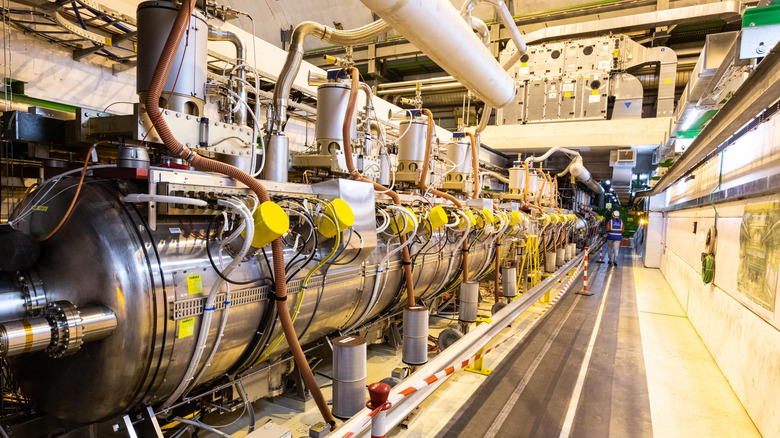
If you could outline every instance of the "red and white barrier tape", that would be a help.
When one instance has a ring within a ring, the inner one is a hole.
[[[461,369],[465,368],[494,350],[513,337],[507,337],[490,348],[469,358],[425,378],[406,388],[388,399],[387,403],[383,407],[387,408],[396,404],[405,397],[421,389],[426,386],[446,377]],[[559,292],[535,319],[538,319],[558,302],[568,290],[574,280],[578,276],[580,268],[585,264],[583,260]],[[349,438],[354,436],[368,424],[382,409],[382,406],[369,413],[364,420],[346,434],[345,433],[344,438]],[[587,259],[587,251],[585,256]]]

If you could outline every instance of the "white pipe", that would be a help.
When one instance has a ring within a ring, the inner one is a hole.
[[[509,184],[509,179],[495,172],[491,171],[480,172],[480,175],[492,177],[498,180],[507,184]]]
[[[489,106],[500,108],[512,102],[516,93],[515,84],[472,30],[471,23],[466,23],[448,0],[361,0],[363,4],[376,13],[440,66],[470,90]]]
[[[541,156],[537,157],[533,156],[529,157],[524,160],[526,162],[538,162],[546,160],[550,156],[557,151],[560,151],[569,155],[580,156],[579,152],[570,149],[557,147],[553,147]]]
[[[206,206],[208,205],[206,201],[198,199],[184,197],[163,195],[141,194],[128,194],[120,199],[124,202],[132,203],[143,202],[154,202],[169,203],[190,205],[197,206]]]

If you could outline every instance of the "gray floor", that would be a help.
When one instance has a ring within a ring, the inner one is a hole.
[[[575,410],[569,437],[649,437],[653,435],[633,276],[629,248],[623,248],[620,267],[611,267],[606,264],[591,263],[589,283],[593,296],[567,294],[532,332],[526,341],[497,366],[468,404],[463,407],[450,424],[439,433],[439,437],[559,437],[561,433],[594,327],[608,275],[612,273],[606,304],[578,403]],[[581,279],[573,286],[572,291],[581,289]]]

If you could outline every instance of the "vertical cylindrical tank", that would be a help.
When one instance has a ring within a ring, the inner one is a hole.
[[[199,12],[193,12],[188,31],[182,39],[162,90],[160,106],[175,111],[199,116],[203,115],[203,107],[205,100],[205,91],[207,60],[208,28],[205,17]],[[178,11],[178,5],[168,1],[147,1],[140,4],[137,9],[137,91],[142,102],[151,82],[154,72]]]
[[[513,298],[517,296],[517,268],[513,266],[502,268],[501,272],[502,278],[502,286],[503,296],[507,298]]]
[[[424,306],[406,307],[403,312],[403,334],[402,361],[409,365],[422,365],[428,362],[427,352],[428,344],[428,308]]]
[[[320,146],[320,153],[325,154],[332,153],[343,147],[343,125],[348,103],[350,91],[350,83],[330,82],[319,86],[317,90],[317,118],[315,128],[315,136]],[[351,139],[356,138],[356,123],[352,123]],[[353,117],[356,117],[357,111],[355,111]]]
[[[399,162],[408,162],[407,166],[412,163],[416,164],[420,168],[425,158],[427,130],[427,122],[415,120],[406,120],[399,123],[399,128],[400,136],[398,142],[398,158]],[[418,168],[411,169],[407,167],[403,170],[414,171]]]
[[[565,262],[565,254],[566,252],[564,248],[558,248],[556,251],[556,266],[559,267],[563,266]]]
[[[365,338],[358,336],[346,336],[333,339],[332,343],[333,349],[333,369],[332,373],[333,383],[333,415],[342,418],[348,418],[354,415],[365,407],[366,368],[367,354],[367,344]]]
[[[467,281],[462,283],[461,282],[460,293],[460,300],[459,321],[469,323],[476,322],[478,312],[479,282]]]

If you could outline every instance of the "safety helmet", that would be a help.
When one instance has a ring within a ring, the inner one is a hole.
[[[615,218],[619,218],[620,214],[617,210],[613,212],[613,217]]]

